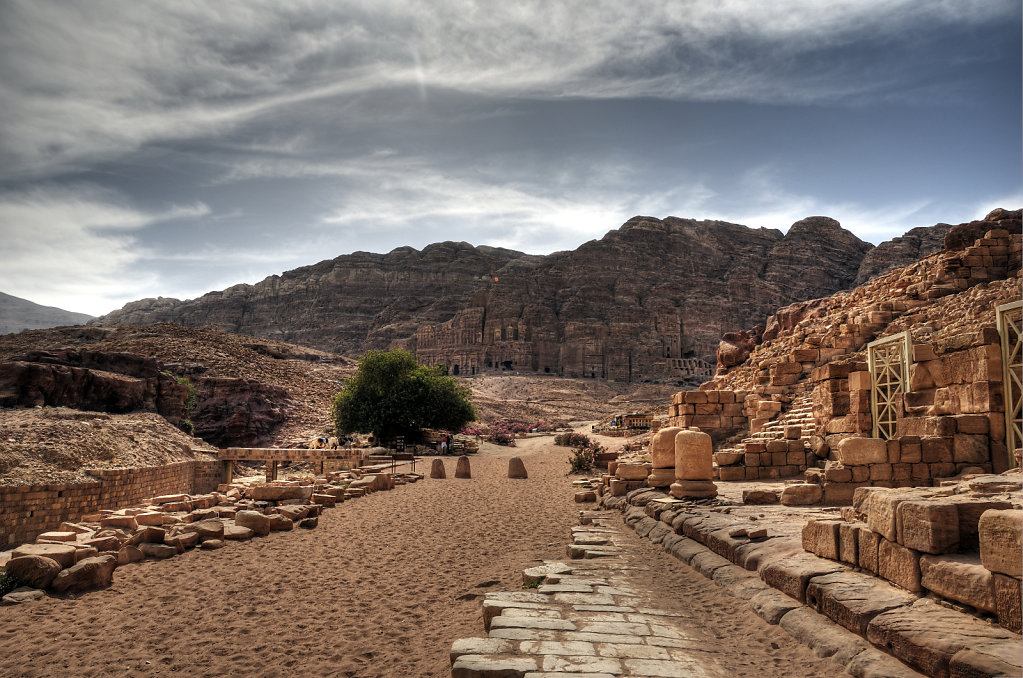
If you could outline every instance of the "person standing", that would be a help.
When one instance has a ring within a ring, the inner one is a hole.
[[[442,436],[440,444],[441,450],[441,455],[447,455],[448,443],[447,436]]]

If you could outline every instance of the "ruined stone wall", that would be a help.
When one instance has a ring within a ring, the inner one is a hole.
[[[106,509],[114,509],[135,504],[146,498],[162,494],[182,493],[204,493],[214,491],[221,479],[221,463],[216,460],[203,461],[185,461],[155,467],[115,469],[86,469],[86,473],[97,480],[73,483],[4,487],[0,485],[0,548],[31,541],[40,533],[57,528],[63,521],[77,521],[84,515]]]
[[[668,425],[686,428],[695,426],[719,440],[749,427],[749,419],[744,408],[744,401],[747,394],[742,391],[682,391],[674,395],[668,412],[669,420]]]

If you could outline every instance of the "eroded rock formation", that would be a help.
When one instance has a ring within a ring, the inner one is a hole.
[[[95,324],[143,324],[168,321],[290,341],[350,355],[400,344],[414,350],[421,362],[447,365],[451,372],[466,376],[486,371],[513,371],[625,381],[710,377],[721,334],[753,325],[778,307],[800,300],[827,295],[853,285],[865,254],[872,248],[827,217],[810,217],[794,224],[785,235],[774,229],[754,229],[726,222],[640,217],[572,251],[539,256],[463,243],[439,243],[422,251],[402,247],[385,255],[357,253],[271,277],[255,285],[240,285],[193,300],[147,299],[95,320]]]

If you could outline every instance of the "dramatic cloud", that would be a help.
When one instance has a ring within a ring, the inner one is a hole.
[[[539,253],[573,248],[638,214],[724,220],[783,229],[812,213],[832,216],[863,238],[876,243],[916,226],[977,218],[1000,196],[1020,206],[1020,3],[1009,0],[858,0],[854,2],[723,0],[550,2],[235,0],[189,4],[148,0],[14,0],[0,4],[0,291],[95,314],[143,296],[192,296],[357,250],[381,251],[442,240],[463,240]]]
[[[218,134],[240,123],[306,102],[399,87],[414,87],[423,100],[432,87],[503,97],[655,98],[783,103],[814,103],[894,97],[910,99],[929,82],[920,59],[905,49],[928,31],[951,25],[979,25],[1014,16],[1013,3],[984,0],[920,3],[913,0],[865,0],[853,3],[821,3],[815,0],[780,0],[776,2],[600,2],[475,4],[462,2],[284,3],[272,0],[200,4],[101,1],[79,4],[39,1],[7,4],[0,12],[4,28],[0,51],[0,94],[6,106],[0,126],[5,173],[37,172],[129,151],[146,142]],[[857,60],[843,59],[842,48],[861,45]],[[878,53],[864,63],[864,42]]]

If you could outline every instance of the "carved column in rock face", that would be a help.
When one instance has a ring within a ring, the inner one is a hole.
[[[675,479],[675,435],[683,430],[678,427],[667,427],[661,429],[652,435],[650,445],[652,464],[653,469],[647,480],[647,484],[652,487],[668,487]]]
[[[671,485],[670,492],[675,498],[692,497],[713,497],[717,495],[716,485],[712,482],[713,474],[713,448],[711,437],[706,433],[690,430],[681,430],[675,436],[675,473],[677,480]]]

